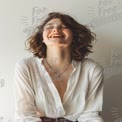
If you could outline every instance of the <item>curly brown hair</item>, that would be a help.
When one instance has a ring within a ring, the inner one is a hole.
[[[53,13],[49,13],[47,17],[42,24],[37,27],[38,30],[31,36],[26,40],[26,46],[28,46],[27,50],[28,50],[34,54],[34,56],[36,56],[40,58],[46,58],[46,45],[41,41],[43,41],[43,37],[42,36],[44,27],[48,21],[52,20],[50,19],[59,18],[62,22],[62,23],[68,27],[68,28],[72,30],[73,34],[73,40],[71,46],[71,53],[72,59],[77,60],[75,61],[80,61],[86,56],[93,51],[91,51],[92,47],[92,41],[94,41],[96,36],[88,27],[79,23],[72,17],[68,15],[62,13],[56,12],[51,12]]]

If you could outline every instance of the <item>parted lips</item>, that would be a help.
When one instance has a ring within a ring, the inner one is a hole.
[[[52,34],[52,35],[48,37],[50,38],[63,38],[65,37],[61,34]]]

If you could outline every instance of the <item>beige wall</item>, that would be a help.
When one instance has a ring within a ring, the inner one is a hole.
[[[97,35],[97,40],[94,44],[94,53],[89,56],[94,59],[103,65],[105,73],[104,84],[104,98],[103,115],[105,122],[118,122],[122,121],[122,113],[121,115],[122,109],[122,0],[83,0],[85,1],[79,0],[25,0],[0,0],[0,57],[1,55],[0,62],[0,122],[13,122],[14,110],[14,93],[13,86],[14,88],[13,76],[14,66],[16,61],[21,58],[32,55],[24,50],[24,42],[27,37],[31,34],[34,27],[38,25],[43,19],[45,15],[49,12],[53,11],[57,11],[64,12],[71,15],[77,19],[81,23],[86,24],[90,26],[92,25],[95,27],[91,28]]]

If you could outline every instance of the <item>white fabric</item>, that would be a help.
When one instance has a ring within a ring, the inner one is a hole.
[[[15,122],[42,122],[37,114],[37,110],[41,115],[41,116],[45,116],[54,118],[59,117],[63,117],[73,121],[77,120],[80,122],[103,122],[102,118],[97,114],[101,111],[102,111],[103,95],[103,67],[91,59],[87,58],[86,58],[81,62],[77,62],[79,61],[72,60],[73,71],[69,78],[67,88],[65,94],[64,93],[63,103],[62,103],[59,95],[57,90],[50,77],[43,64],[42,63],[43,58],[40,59],[36,57],[29,57],[19,60],[16,64],[14,77],[15,85],[15,102],[16,106],[15,117]]]

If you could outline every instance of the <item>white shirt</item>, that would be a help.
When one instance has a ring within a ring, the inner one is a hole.
[[[80,62],[73,60],[72,61],[73,70],[68,81],[66,92],[64,93],[63,104],[61,100],[58,92],[43,64],[42,63],[43,58],[40,59],[36,57],[28,57],[30,58],[25,58],[20,60],[16,63],[14,79],[15,81],[15,102],[16,106],[15,115],[15,122],[41,122],[41,120],[37,114],[37,110],[42,116],[53,117],[51,118],[63,117],[73,121],[79,120],[77,121],[82,122],[103,122],[102,118],[97,114],[101,111],[102,111],[103,97],[103,67],[91,59],[87,58],[83,59],[84,60]]]

